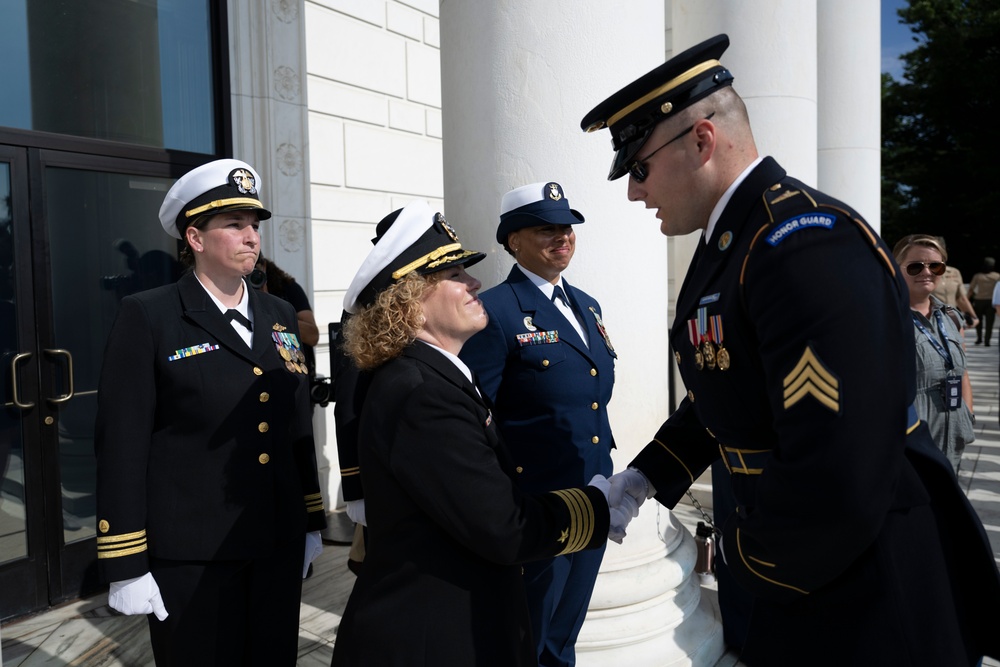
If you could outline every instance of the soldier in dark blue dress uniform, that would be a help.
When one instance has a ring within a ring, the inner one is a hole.
[[[493,403],[497,424],[512,453],[520,488],[534,494],[586,483],[597,474],[609,476],[612,471],[611,449],[615,446],[606,409],[612,395],[616,354],[603,324],[600,305],[589,295],[568,283],[562,275],[574,255],[576,239],[574,226],[584,222],[584,216],[572,209],[559,183],[543,181],[514,189],[503,196],[497,240],[518,261],[505,281],[480,295],[490,322],[463,347],[461,357],[477,375],[484,392]],[[604,552],[603,547],[524,564],[524,578],[540,666],[567,667],[575,664],[575,642],[582,626]]]
[[[681,53],[598,104],[581,122],[586,131],[609,127],[616,153],[609,179],[629,176],[628,197],[654,209],[666,236],[700,231],[703,236],[678,296],[670,340],[688,395],[627,469],[612,479],[612,504],[622,493],[673,507],[703,470],[720,458],[727,469],[733,510],[720,526],[719,545],[730,575],[753,603],[740,659],[748,665],[974,665],[982,655],[1000,655],[1000,580],[983,527],[911,407],[915,394],[914,346],[906,288],[886,246],[854,209],[790,177],[771,157],[758,158],[744,104],[732,87],[733,76],[719,61],[730,40],[722,34]]]
[[[325,525],[324,505],[319,486],[311,420],[308,374],[293,307],[280,298],[252,289],[244,278],[253,270],[259,251],[259,221],[271,217],[259,200],[260,179],[249,164],[224,158],[186,173],[168,192],[159,216],[166,233],[183,240],[194,267],[175,283],[124,297],[106,346],[100,382],[95,444],[97,459],[98,569],[110,586],[109,605],[124,614],[148,614],[154,656],[157,666],[224,665],[292,665],[296,664],[301,583],[309,563],[321,549],[320,531]]]

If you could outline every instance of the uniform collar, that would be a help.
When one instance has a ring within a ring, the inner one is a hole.
[[[764,157],[757,157],[751,164],[747,166],[725,192],[717,203],[710,215],[709,221],[703,236],[703,242],[707,244],[711,238],[714,231],[715,226],[720,218],[726,206],[739,186],[758,165],[763,161]]]

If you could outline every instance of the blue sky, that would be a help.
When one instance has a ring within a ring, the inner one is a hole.
[[[881,0],[881,71],[890,73],[895,79],[902,79],[902,67],[898,59],[900,54],[910,51],[914,48],[913,34],[909,31],[909,27],[901,23],[896,11],[898,8],[908,6],[908,0]]]

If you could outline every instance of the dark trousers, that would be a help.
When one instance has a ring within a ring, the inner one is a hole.
[[[530,619],[540,667],[567,667],[575,665],[575,644],[584,620],[606,547],[523,564]]]
[[[295,666],[297,657],[298,631],[304,552],[304,535],[302,540],[286,544],[270,557],[245,561],[179,561],[150,558],[150,570],[158,585],[169,617],[161,622],[152,614],[148,615],[153,653],[157,667]]]
[[[977,342],[982,341],[989,345],[991,340],[996,314],[995,310],[990,299],[982,300],[976,298],[973,302],[973,307],[980,321],[976,324]],[[984,320],[986,326],[985,339],[983,335],[983,328]]]

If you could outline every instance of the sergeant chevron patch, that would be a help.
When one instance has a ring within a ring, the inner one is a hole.
[[[807,346],[802,356],[791,372],[784,378],[783,387],[784,406],[786,411],[807,396],[811,396],[824,406],[836,414],[840,413],[839,390],[839,381],[823,364],[810,346]]]

